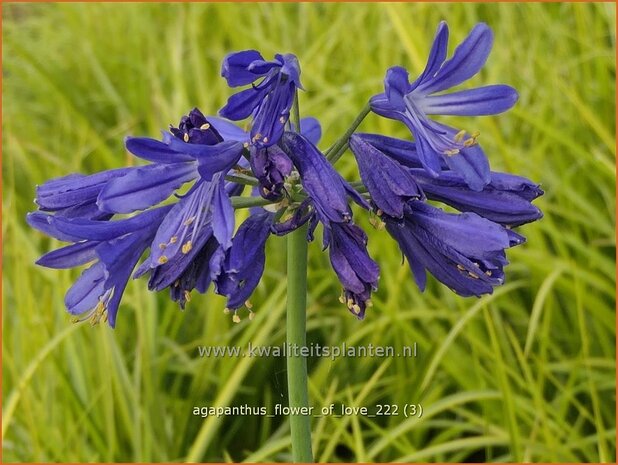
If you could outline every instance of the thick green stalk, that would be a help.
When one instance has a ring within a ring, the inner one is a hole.
[[[287,241],[287,320],[286,325],[288,393],[290,412],[290,426],[293,462],[313,462],[311,442],[310,416],[299,414],[309,406],[308,397],[308,387],[307,364],[306,358],[297,353],[291,354],[289,348],[294,347],[300,348],[306,346],[306,310],[307,288],[307,225],[289,233]],[[294,101],[291,116],[295,127],[299,132],[300,122],[298,96],[297,91]]]
[[[313,462],[311,443],[310,416],[301,414],[299,409],[308,407],[307,363],[306,358],[297,354],[291,354],[289,348],[294,347],[298,348],[306,346],[306,306],[307,284],[307,227],[306,225],[288,234],[287,245],[287,344],[288,351],[287,358],[288,391],[289,405],[291,409],[290,422],[293,462]]]

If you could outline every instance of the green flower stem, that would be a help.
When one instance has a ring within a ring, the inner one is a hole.
[[[288,347],[304,347],[306,343],[306,305],[307,283],[307,225],[304,226],[290,233],[287,240],[287,326],[286,330]],[[307,363],[306,357],[287,354],[287,369],[289,406],[294,413],[290,413],[290,425],[293,461],[306,463],[313,462],[311,442],[310,416],[300,414],[300,409],[308,407]]]
[[[328,160],[333,164],[343,155],[348,146],[348,140],[371,110],[368,102],[345,133],[329,148],[325,154]]]
[[[269,205],[275,203],[269,200],[258,197],[245,197],[235,196],[231,197],[231,201],[233,208],[238,209]]]
[[[286,337],[288,346],[304,347],[306,343],[306,309],[307,287],[307,225],[288,234],[287,243],[287,308]],[[311,441],[310,416],[300,414],[302,409],[308,407],[308,381],[306,357],[294,355],[287,353],[287,374],[289,406],[294,413],[290,413],[290,426],[293,461],[305,463],[313,461]],[[300,120],[297,90],[294,101],[291,116],[296,130],[300,132]]]
[[[240,184],[246,185],[257,186],[259,185],[259,181],[252,176],[241,174],[237,174],[231,175],[229,174],[225,176],[225,181],[234,182]]]

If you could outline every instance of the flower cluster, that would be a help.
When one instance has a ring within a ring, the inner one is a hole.
[[[212,284],[215,292],[227,298],[227,311],[233,311],[233,321],[241,321],[237,311],[245,306],[253,317],[249,298],[260,281],[265,265],[265,244],[270,235],[284,235],[307,224],[307,241],[312,241],[317,227],[322,224],[324,246],[343,288],[341,300],[356,317],[363,319],[379,280],[379,267],[367,251],[368,236],[354,221],[350,200],[369,212],[374,225],[385,228],[399,245],[421,290],[425,288],[427,271],[460,296],[481,296],[504,282],[505,250],[526,240],[511,228],[539,219],[543,214],[531,202],[543,193],[538,185],[522,177],[492,171],[475,133],[453,128],[430,119],[428,115],[489,115],[506,111],[517,101],[517,92],[503,84],[440,94],[479,73],[492,47],[492,32],[486,24],[478,24],[447,60],[448,27],[443,22],[439,27],[424,71],[411,83],[406,69],[396,66],[386,72],[384,92],[374,96],[369,103],[373,113],[402,121],[411,131],[413,142],[375,134],[347,132],[340,146],[349,146],[358,164],[361,181],[348,183],[317,147],[322,132],[315,118],[293,119],[295,98],[301,86],[299,61],[293,54],[276,55],[270,62],[254,49],[230,54],[224,59],[221,73],[230,87],[249,86],[231,96],[217,117],[207,117],[195,107],[161,138],[127,137],[126,150],[149,163],[87,175],[74,174],[48,181],[36,189],[38,211],[28,214],[27,221],[33,227],[68,245],[43,255],[36,263],[53,269],[89,265],[65,295],[66,307],[76,320],[107,321],[114,327],[122,295],[130,278],[148,277],[148,288],[154,292],[168,288],[172,299],[184,308],[194,289],[203,294]],[[248,218],[236,229],[234,208],[251,207]],[[250,120],[247,132],[230,121]],[[434,204],[440,202],[461,213],[448,213]]]

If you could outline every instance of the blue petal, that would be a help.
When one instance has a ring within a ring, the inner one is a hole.
[[[356,158],[361,177],[370,194],[375,205],[387,215],[395,217],[403,217],[405,203],[412,198],[423,198],[423,194],[414,179],[406,169],[363,140],[361,136],[354,135],[349,139],[350,147]]]
[[[440,68],[446,58],[449,32],[446,22],[441,21],[438,27],[427,62],[425,69],[421,75],[410,85],[410,90],[414,90],[417,86],[433,77]]]
[[[69,313],[73,315],[78,315],[94,308],[99,303],[99,298],[103,295],[105,288],[104,266],[101,262],[97,262],[83,272],[77,280],[66,293],[65,298],[65,305]]]
[[[385,85],[385,93],[389,102],[394,109],[401,110],[405,110],[406,105],[405,102],[405,95],[409,92],[410,84],[409,85],[408,71],[402,67],[398,66],[395,66],[388,69],[386,75],[384,83]]]
[[[304,136],[313,144],[317,146],[321,138],[322,134],[322,129],[320,123],[316,118],[312,117],[305,117],[300,120],[300,133]]]
[[[230,121],[225,119],[214,116],[208,116],[207,118],[216,129],[221,136],[225,141],[229,141],[248,142],[250,139],[249,133]]]
[[[284,83],[278,83],[268,95],[268,99],[264,100],[260,105],[255,115],[251,131],[251,137],[252,141],[260,146],[270,146],[278,142],[285,129],[285,125],[289,118],[291,108],[295,95],[295,85],[289,81]]]
[[[235,121],[242,120],[249,117],[267,94],[270,89],[266,86],[259,85],[261,87],[254,87],[246,89],[231,96],[224,107],[219,110],[219,114],[223,117]]]
[[[461,150],[460,152],[454,155],[445,155],[445,160],[450,169],[462,175],[467,184],[473,190],[480,191],[491,181],[490,167],[486,156],[479,145],[475,145]]]
[[[60,231],[55,224],[52,224],[52,220],[54,216],[40,212],[32,212],[27,214],[26,219],[27,223],[33,228],[42,232],[47,235],[64,242],[76,242],[82,239],[72,234]]]
[[[429,96],[423,99],[422,108],[426,114],[441,115],[454,115],[469,116],[492,115],[501,113],[511,108],[516,102],[518,98],[518,94],[512,87],[505,85],[492,85],[483,87],[435,96]]]
[[[54,217],[50,219],[51,223],[58,231],[68,234],[81,240],[98,241],[104,241],[114,239],[135,231],[143,231],[155,224],[159,224],[168,212],[172,209],[172,205],[169,205],[152,209],[129,218],[113,221],[97,221],[78,218],[68,219],[70,218]]]
[[[49,180],[36,188],[37,195],[35,201],[40,208],[44,210],[53,211],[72,207],[96,199],[103,187],[112,180],[124,176],[136,168],[122,168],[103,171],[90,175],[74,174]]]
[[[169,145],[151,138],[135,137],[127,137],[125,140],[125,145],[128,151],[137,156],[143,159],[157,163],[168,163],[189,162],[194,159],[191,155],[173,150]]]
[[[400,139],[384,136],[379,134],[361,133],[355,133],[357,135],[383,153],[405,166],[412,168],[420,168],[423,166],[417,152],[416,143]],[[442,168],[446,168],[445,164]]]
[[[218,242],[225,248],[231,247],[231,239],[233,234],[235,221],[234,210],[230,199],[223,188],[223,176],[218,181],[212,180],[218,184],[213,193],[212,208],[212,223],[213,233]]]
[[[263,60],[262,54],[255,50],[245,50],[228,54],[224,59],[222,63],[221,76],[225,78],[230,87],[236,87],[250,84],[258,78],[261,74],[249,71],[249,66],[256,60]]]
[[[197,158],[199,166],[198,171],[202,179],[209,181],[218,173],[227,173],[239,160],[242,154],[244,148],[242,143],[237,141],[225,141],[212,146],[201,146],[201,151]]]
[[[59,269],[65,269],[83,265],[96,259],[95,248],[99,242],[89,241],[78,243],[63,247],[48,253],[40,257],[35,264],[45,267]]]
[[[154,164],[136,168],[127,175],[109,182],[101,192],[97,200],[97,204],[101,210],[116,213],[129,213],[156,205],[166,199],[183,184],[196,178],[196,165],[192,163],[177,163],[175,164]]]
[[[423,84],[419,85],[417,89],[425,94],[430,94],[451,88],[465,81],[478,73],[484,64],[491,50],[493,42],[493,34],[490,28],[484,23],[479,23],[472,30],[463,42],[456,48],[452,58],[446,61],[433,79],[426,80]]]

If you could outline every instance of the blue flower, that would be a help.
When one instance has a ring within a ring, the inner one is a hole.
[[[106,319],[111,327],[115,326],[117,313],[121,299],[129,278],[140,257],[150,244],[160,222],[170,210],[170,205],[146,211],[130,218],[116,221],[101,221],[78,218],[68,218],[50,215],[39,212],[29,214],[27,218],[30,225],[58,239],[74,243],[44,255],[37,261],[38,265],[54,268],[69,268],[93,262],[81,275],[65,295],[65,304],[69,313],[77,316],[78,322],[89,318],[93,324]]]
[[[380,271],[376,262],[371,259],[366,249],[367,241],[367,236],[363,230],[355,224],[324,221],[324,248],[328,248],[331,264],[343,287],[343,291],[340,301],[346,304],[349,310],[360,319],[364,319],[366,307],[371,306],[371,293],[376,290]]]
[[[219,274],[226,250],[231,246],[234,227],[234,212],[229,196],[240,193],[243,187],[233,183],[225,183],[222,174],[218,174],[210,181],[199,179],[189,192],[175,204],[160,225],[152,242],[150,254],[135,273],[135,279],[150,272],[149,290],[159,291],[169,287],[171,296],[183,308],[190,297],[190,293],[194,288],[201,293],[206,292],[210,283]]]
[[[369,191],[373,204],[382,212],[392,217],[401,218],[408,200],[413,199],[424,199],[424,194],[408,170],[382,153],[367,142],[360,136],[354,134],[349,141],[350,147],[356,158],[362,181]]]
[[[492,47],[493,37],[491,29],[485,24],[477,24],[466,38],[456,49],[452,58],[446,60],[448,37],[448,27],[443,21],[438,28],[425,70],[414,82],[409,82],[408,73],[404,68],[397,66],[388,69],[385,80],[385,92],[371,98],[371,107],[374,112],[385,117],[399,120],[406,124],[416,139],[419,158],[424,168],[436,177],[441,170],[443,161],[453,170],[461,174],[470,187],[475,190],[481,190],[489,181],[489,166],[485,154],[477,143],[478,133],[468,133],[431,120],[427,115],[492,115],[506,111],[514,105],[518,97],[517,92],[508,85],[494,85],[442,94],[436,94],[462,83],[478,73],[484,64]]]
[[[367,203],[341,176],[332,166],[324,156],[308,139],[301,135],[293,132],[286,132],[281,140],[280,146],[292,161],[297,169],[300,176],[300,182],[312,201],[321,220],[333,222],[350,222],[352,218],[352,211],[348,203],[348,197],[352,198],[355,202],[365,208],[370,208]]]
[[[234,87],[252,84],[252,87],[231,96],[226,105],[219,111],[220,115],[231,120],[238,121],[253,115],[253,121],[251,129],[251,142],[259,147],[266,147],[277,143],[283,134],[285,125],[288,121],[296,90],[302,87],[300,80],[300,68],[297,57],[292,54],[277,54],[273,61],[265,61],[261,54],[254,49],[228,54],[223,61],[221,74],[227,81],[229,86]],[[253,84],[257,79],[262,79],[258,84]]]
[[[246,304],[249,309],[250,307],[248,300],[259,282],[263,273],[265,264],[265,244],[270,234],[274,215],[261,209],[250,215],[240,226],[232,241],[231,247],[227,250],[225,258],[222,264],[221,271],[215,282],[217,293],[227,297],[227,308],[234,311]],[[239,322],[239,318],[235,316],[234,321]]]
[[[473,213],[450,214],[420,201],[410,201],[402,221],[384,216],[387,230],[398,243],[408,261],[418,287],[424,291],[426,284],[426,270],[458,294],[464,296],[478,296],[493,292],[493,287],[503,284],[504,280],[503,268],[507,263],[505,249],[524,242],[524,238],[516,233]]]
[[[490,182],[480,191],[471,190],[461,175],[453,171],[445,170],[437,177],[431,176],[423,169],[414,143],[374,134],[357,134],[352,137],[361,140],[375,149],[374,158],[380,159],[388,158],[391,164],[408,168],[408,173],[429,199],[442,202],[463,212],[474,212],[487,219],[510,227],[514,227],[540,219],[543,215],[540,209],[531,203],[535,199],[544,193],[539,185],[523,177],[499,172],[490,172]],[[369,184],[365,182],[371,194],[376,197]],[[372,164],[381,163],[373,159]],[[394,216],[385,209],[381,207],[389,215]]]

